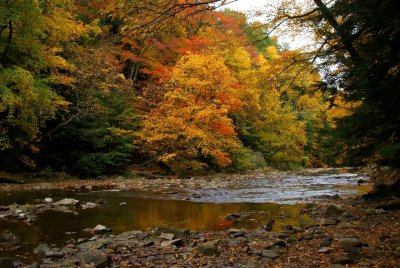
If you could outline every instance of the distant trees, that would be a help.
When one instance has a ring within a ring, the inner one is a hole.
[[[216,11],[212,3],[224,5],[225,1],[113,1],[106,0],[64,1],[35,1],[19,0],[0,2],[0,51],[2,58],[0,69],[0,157],[2,169],[39,171],[44,170],[69,172],[84,177],[123,172],[134,160],[150,158],[180,174],[213,169],[243,169],[251,167],[251,154],[255,151],[261,152],[269,164],[284,163],[292,167],[323,165],[334,158],[322,149],[330,143],[328,133],[337,126],[335,119],[352,114],[351,108],[363,104],[345,105],[342,98],[337,98],[334,104],[343,106],[329,109],[329,95],[320,90],[321,79],[308,54],[282,49],[276,39],[268,37],[269,29],[264,25],[248,22],[243,14],[232,11]]]
[[[394,0],[372,1],[353,0],[347,1],[340,0],[332,1],[312,0],[301,6],[295,6],[294,2],[283,1],[273,21],[276,25],[285,21],[296,29],[303,28],[311,29],[318,43],[316,49],[310,53],[311,58],[318,59],[320,72],[324,73],[327,88],[335,93],[340,89],[345,100],[359,102],[354,113],[338,121],[337,138],[341,141],[342,147],[334,149],[342,152],[342,157],[346,158],[348,163],[353,164],[372,163],[400,166],[399,124],[400,112],[398,104],[400,95],[399,90],[399,54],[398,43],[400,36],[400,7],[399,2]]]

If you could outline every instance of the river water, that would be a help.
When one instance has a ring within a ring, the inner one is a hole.
[[[346,170],[322,171],[311,170],[302,174],[290,175],[280,179],[270,179],[263,177],[241,181],[237,186],[225,189],[215,188],[191,190],[171,194],[167,196],[147,192],[121,191],[78,192],[66,191],[41,191],[24,193],[18,192],[0,195],[0,205],[19,204],[27,204],[50,197],[56,201],[66,197],[76,199],[82,202],[92,202],[102,199],[106,204],[90,209],[79,209],[72,213],[49,211],[38,215],[36,222],[28,225],[18,220],[11,222],[0,219],[0,236],[5,230],[9,230],[21,238],[18,249],[10,249],[0,245],[0,256],[16,257],[22,260],[32,260],[32,249],[40,243],[63,245],[68,239],[92,236],[82,230],[86,228],[93,228],[99,223],[112,229],[114,234],[130,230],[144,230],[155,227],[187,228],[193,231],[204,231],[223,230],[234,227],[239,228],[254,229],[272,219],[276,219],[275,230],[279,230],[284,225],[304,227],[312,222],[308,216],[300,213],[300,209],[337,194],[344,198],[365,193],[371,187],[358,185],[357,180],[366,179]],[[228,221],[223,218],[230,213],[241,214],[240,221]],[[121,206],[122,201],[127,204]]]

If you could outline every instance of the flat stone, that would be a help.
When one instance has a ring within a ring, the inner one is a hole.
[[[44,255],[50,251],[50,250],[47,244],[40,244],[34,249],[34,253],[37,254],[44,254]]]
[[[65,198],[59,201],[54,203],[56,205],[66,205],[66,206],[70,205],[74,205],[78,203],[80,201],[73,199],[69,198]]]
[[[159,237],[162,239],[169,240],[173,240],[175,236],[174,234],[170,233],[161,233],[161,235]]]
[[[81,254],[82,261],[86,264],[91,265],[92,265],[97,268],[104,268],[109,266],[110,262],[109,258],[106,256],[99,254],[97,254],[88,252]]]
[[[351,247],[358,247],[362,246],[362,245],[361,241],[357,238],[339,238],[339,241],[344,248]]]
[[[219,242],[219,240],[213,240],[204,243],[197,248],[197,252],[206,256],[211,256],[216,255],[218,254],[218,250],[217,245]]]
[[[51,198],[45,198],[44,201],[48,203],[51,203],[55,201]]]
[[[276,251],[270,250],[263,250],[261,254],[264,257],[266,257],[270,259],[275,259],[279,257],[279,255]]]
[[[330,219],[323,219],[320,221],[320,225],[323,226],[336,225],[337,221],[338,220]]]
[[[330,253],[333,249],[330,247],[323,247],[317,251],[319,252],[317,253]]]
[[[82,251],[87,251],[104,248],[105,247],[109,244],[113,242],[113,240],[111,239],[106,238],[104,239],[99,239],[94,241],[90,241],[84,242],[78,245],[78,248]]]
[[[111,232],[111,229],[106,227],[107,226],[101,225],[100,224],[98,225],[93,229],[94,231],[94,233],[100,233]]]
[[[46,253],[45,252],[45,257],[50,258],[61,258],[65,255],[63,253],[56,251],[50,251]]]
[[[245,236],[246,232],[243,230],[232,228],[228,230],[228,233],[231,238],[234,238],[241,237]]]

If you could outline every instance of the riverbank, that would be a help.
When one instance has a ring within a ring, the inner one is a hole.
[[[287,173],[283,171],[273,170],[266,171],[257,171],[245,174],[217,174],[206,176],[195,176],[188,178],[179,178],[176,176],[150,177],[137,177],[129,179],[121,176],[107,177],[99,179],[87,179],[81,180],[74,178],[59,180],[42,180],[32,181],[28,183],[20,184],[0,184],[0,192],[27,191],[50,190],[63,190],[86,191],[109,190],[122,190],[149,191],[164,191],[184,189],[220,188],[238,186],[243,181],[260,177],[266,177],[272,180],[279,180],[285,177]]]

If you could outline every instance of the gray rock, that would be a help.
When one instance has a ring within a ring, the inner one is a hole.
[[[174,234],[170,233],[161,233],[161,235],[159,237],[162,239],[169,240],[173,240],[175,236]]]
[[[118,205],[120,206],[124,206],[128,204],[126,202],[122,202]]]
[[[340,264],[330,264],[329,268],[345,268],[347,267]]]
[[[168,247],[174,245],[174,246],[178,246],[182,244],[182,239],[173,239],[175,240],[164,241],[161,243],[161,247]]]
[[[113,242],[113,240],[109,238],[105,238],[103,239],[99,239],[94,241],[90,241],[84,242],[78,245],[78,248],[82,251],[89,251],[103,248]]]
[[[332,205],[330,205],[325,209],[324,216],[329,218],[336,217],[337,217],[343,214],[344,212],[344,211],[340,209],[336,206]]]
[[[110,264],[110,259],[106,256],[96,253],[87,252],[82,254],[81,255],[81,256],[83,263],[90,265],[92,265],[97,268],[104,268],[109,266]]]
[[[330,253],[333,249],[330,247],[323,247],[317,251],[319,252],[317,253]]]
[[[56,205],[60,205],[65,206],[74,205],[78,203],[80,201],[73,199],[69,198],[65,198],[59,201],[54,203]]]
[[[341,243],[342,247],[346,248],[353,247],[358,247],[362,246],[362,245],[361,241],[357,238],[339,238],[339,242]]]
[[[52,251],[50,251],[46,253],[45,252],[45,257],[50,258],[61,258],[65,255],[63,253],[56,251],[50,250]]]
[[[275,259],[279,257],[279,253],[278,255],[277,251],[271,250],[263,250],[261,254],[262,254],[263,257],[266,257],[270,259]]]
[[[93,229],[94,231],[94,233],[98,234],[107,233],[105,232],[110,232],[113,231],[109,228],[105,226],[99,224]]]
[[[46,198],[43,200],[47,203],[52,203],[55,201],[51,198]]]
[[[197,248],[197,253],[202,254],[206,256],[211,256],[216,255],[218,254],[218,250],[217,246],[219,242],[219,240],[213,240],[204,243]]]
[[[228,230],[228,233],[231,238],[234,238],[241,237],[245,236],[246,232],[243,230],[232,228]]]
[[[50,251],[50,250],[47,244],[40,244],[34,249],[34,253],[37,254],[42,254],[44,255]]]

